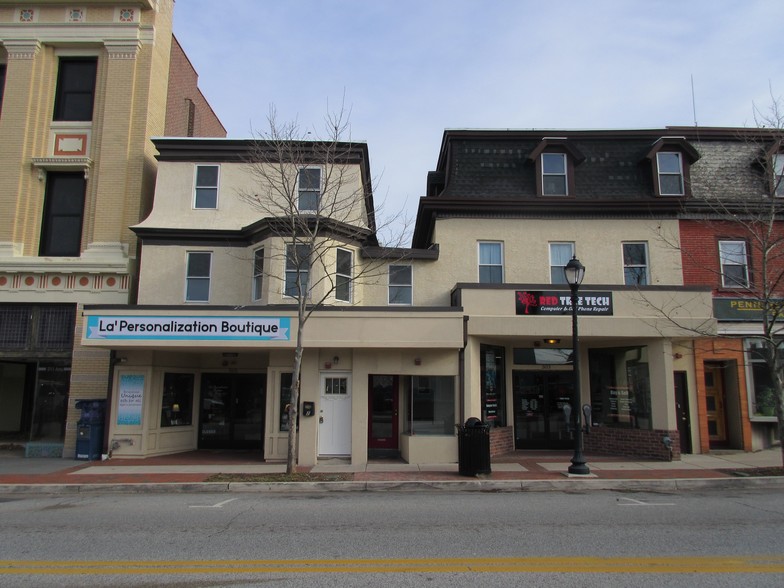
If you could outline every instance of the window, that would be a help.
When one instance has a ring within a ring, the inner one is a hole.
[[[643,242],[630,242],[628,243],[623,243],[623,253],[624,283],[629,286],[644,285],[649,285],[649,277],[647,247],[647,243]]]
[[[784,197],[784,154],[777,154],[773,156],[773,194],[778,197]],[[0,87],[0,92],[2,92],[2,87]]]
[[[284,296],[297,297],[301,295],[307,295],[309,282],[310,258],[310,246],[299,244],[297,245],[287,245],[285,280],[285,287]]]
[[[748,274],[746,248],[746,243],[743,241],[719,241],[719,252],[722,280],[722,286],[734,288],[748,286]]]
[[[505,373],[504,355],[505,351],[503,347],[480,345],[481,370],[480,379],[481,385],[482,421],[494,427],[506,426],[505,409]]]
[[[567,195],[567,163],[566,154],[560,153],[541,153],[541,159],[542,181],[542,195]]]
[[[192,302],[205,302],[209,300],[210,284],[211,259],[212,255],[211,252],[188,252],[187,258],[186,300]]]
[[[744,339],[747,360],[746,364],[747,386],[752,417],[775,417],[775,389],[765,357],[765,341],[758,339]],[[781,356],[781,347],[778,352]]]
[[[4,91],[4,87],[6,75],[6,64],[0,63],[0,114],[2,109],[2,103]]]
[[[217,204],[218,188],[219,166],[215,165],[197,165],[196,170],[194,208],[199,209],[217,209]]]
[[[319,205],[321,186],[321,168],[304,168],[299,170],[298,195],[298,209],[301,211],[319,211]]]
[[[684,195],[684,188],[682,158],[681,154],[677,152],[660,152],[656,154],[659,180],[659,195]]]
[[[336,251],[336,272],[335,295],[336,299],[342,301],[351,302],[352,298],[352,281],[353,253],[349,250],[338,248]]]
[[[389,305],[412,305],[412,266],[408,265],[389,265]]]
[[[94,95],[96,82],[97,58],[60,58],[58,76],[55,98],[53,121],[91,121],[93,116]]]
[[[190,373],[168,373],[164,373],[160,427],[187,426],[192,425],[194,379],[194,375]]]
[[[479,283],[503,283],[503,258],[502,243],[494,242],[479,242]]]
[[[260,300],[262,297],[263,275],[264,263],[264,249],[261,248],[254,251],[253,274],[253,300]]]
[[[86,183],[83,173],[49,172],[47,177],[39,252],[40,256],[79,257],[81,249],[81,239],[84,209]]]
[[[448,376],[415,376],[411,378],[408,417],[408,433],[418,435],[446,435],[453,436],[455,432],[455,384],[454,377]]]
[[[293,374],[289,372],[281,373],[280,380],[280,403],[279,430],[282,432],[289,431],[289,417],[288,408],[291,401],[291,389],[293,381]]]
[[[569,261],[574,257],[574,243],[550,243],[550,279],[552,284],[566,284],[566,279],[564,273],[564,268]]]
[[[651,385],[649,370],[648,347],[636,347],[589,349],[589,367],[591,391],[592,422],[610,427],[652,430]]]

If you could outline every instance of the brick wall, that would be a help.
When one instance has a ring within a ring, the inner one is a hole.
[[[226,137],[226,131],[198,87],[198,75],[176,39],[172,37],[171,55],[166,116],[165,135],[175,137],[193,136],[198,137]],[[192,105],[193,119],[189,120]]]
[[[584,435],[584,448],[586,452],[597,454],[626,456],[665,461],[670,459],[669,453],[662,440],[665,436],[669,436],[672,441],[672,460],[680,461],[680,444],[678,431],[629,429],[608,427],[592,427],[589,434]]]
[[[498,427],[490,429],[490,453],[491,457],[508,453],[514,450],[514,444],[513,427]]]

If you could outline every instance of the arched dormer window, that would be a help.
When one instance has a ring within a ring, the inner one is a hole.
[[[766,173],[769,184],[769,190],[770,194],[776,197],[784,197],[784,141],[776,141],[771,148],[766,151],[762,166]]]
[[[565,196],[574,195],[575,191],[574,176],[574,167],[584,161],[585,157],[574,145],[570,144],[566,138],[556,137],[544,137],[534,150],[527,157],[535,163],[536,169],[537,195],[542,196]]]
[[[646,159],[651,161],[654,183],[654,191],[656,196],[666,197],[673,196],[685,196],[690,195],[690,166],[700,158],[699,152],[683,137],[663,137],[656,141],[646,155]]]

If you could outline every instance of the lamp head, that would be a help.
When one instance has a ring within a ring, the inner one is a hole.
[[[564,267],[564,273],[567,283],[571,286],[579,286],[583,280],[585,272],[585,268],[575,256]]]

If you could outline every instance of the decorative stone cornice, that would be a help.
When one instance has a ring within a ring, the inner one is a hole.
[[[104,42],[107,51],[109,59],[122,60],[132,60],[136,58],[141,47],[141,41],[112,40],[108,40]]]
[[[42,44],[37,40],[33,39],[20,39],[18,40],[6,40],[2,42],[7,52],[9,59],[30,60],[34,58],[39,52]]]

